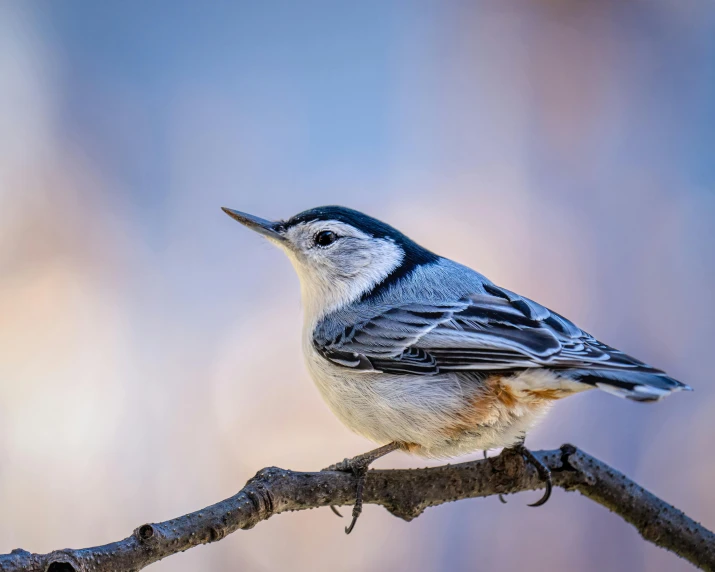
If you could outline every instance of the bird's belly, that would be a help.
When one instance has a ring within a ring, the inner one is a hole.
[[[501,393],[496,384],[486,382],[483,377],[451,373],[432,376],[392,375],[372,372],[359,372],[328,362],[307,343],[306,352],[307,366],[322,396],[336,416],[351,430],[379,444],[397,441],[404,444],[412,453],[427,457],[449,457],[475,451],[511,446],[520,440],[528,429],[548,410],[551,401],[543,400],[529,403],[500,398]]]

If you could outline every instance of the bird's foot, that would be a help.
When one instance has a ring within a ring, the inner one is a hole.
[[[363,491],[369,466],[373,462],[377,459],[401,447],[398,443],[392,443],[352,458],[347,458],[342,461],[323,469],[323,471],[329,471],[350,472],[357,478],[356,491],[356,501],[353,507],[351,523],[345,529],[346,535],[351,533],[362,511],[363,501]],[[338,516],[343,517],[335,506],[331,504],[330,509]]]
[[[537,501],[527,506],[534,507],[541,506],[547,502],[551,495],[553,486],[552,483],[552,477],[550,469],[537,458],[530,450],[525,447],[522,442],[512,447],[503,450],[501,454],[517,454],[522,456],[526,462],[531,464],[537,471],[541,479],[545,484],[545,491],[542,497]],[[505,503],[503,496],[499,495],[500,500]]]
[[[356,501],[353,507],[351,523],[345,529],[346,535],[351,533],[362,511],[363,499],[363,490],[370,462],[366,462],[358,457],[347,459],[323,469],[325,471],[351,472],[357,479],[356,492]],[[335,505],[329,505],[334,514],[342,518],[343,516],[338,510]]]

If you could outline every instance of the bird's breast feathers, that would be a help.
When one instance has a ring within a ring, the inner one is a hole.
[[[307,366],[321,395],[336,416],[351,430],[379,444],[398,441],[413,453],[426,457],[443,458],[480,450],[486,450],[514,445],[548,410],[554,400],[586,386],[560,379],[546,371],[530,370],[519,375],[477,374],[470,372],[454,372],[429,376],[399,375],[370,371],[358,371],[338,365],[326,359],[308,342],[306,349]]]

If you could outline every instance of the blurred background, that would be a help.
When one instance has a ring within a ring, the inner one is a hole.
[[[286,218],[306,208],[335,203],[357,208],[390,222],[429,248],[473,267],[501,284],[563,313],[604,341],[652,363],[696,388],[655,405],[641,405],[593,391],[561,402],[526,442],[532,448],[553,448],[570,441],[612,465],[712,529],[715,525],[714,386],[711,362],[715,336],[715,5],[705,0],[560,0],[444,2],[238,2],[3,0],[0,11],[0,552],[19,547],[39,552],[107,543],[125,537],[140,523],[168,519],[233,495],[258,469],[268,465],[313,471],[373,445],[342,427],[322,402],[305,371],[300,350],[301,311],[298,282],[285,256],[220,212],[223,205],[271,218]],[[433,508],[409,525],[370,505],[350,538],[328,509],[287,514],[157,564],[150,570],[431,570],[686,571],[690,565],[644,541],[618,517],[576,494],[557,490],[545,508],[526,508],[540,493],[467,501]],[[379,461],[379,467],[416,467],[428,463],[399,453]]]

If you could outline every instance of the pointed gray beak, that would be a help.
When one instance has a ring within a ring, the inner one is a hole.
[[[282,242],[286,240],[278,231],[278,223],[270,221],[245,213],[224,207],[221,209],[228,215],[245,226],[265,236],[270,239]]]

